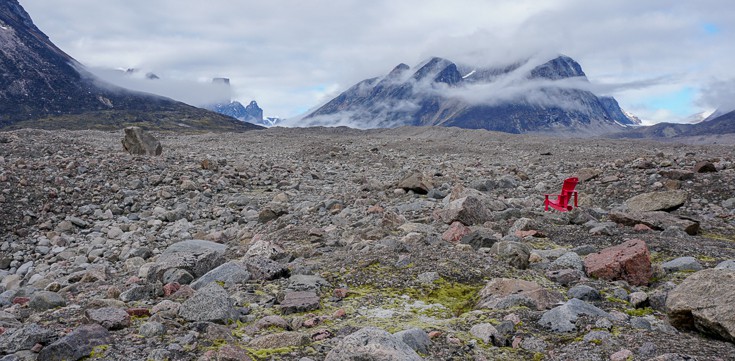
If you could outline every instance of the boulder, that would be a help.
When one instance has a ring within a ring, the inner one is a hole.
[[[616,212],[610,213],[609,217],[612,221],[629,226],[634,226],[642,224],[656,230],[664,230],[673,227],[681,230],[690,235],[696,235],[699,231],[699,222],[688,218],[679,217],[664,211],[655,211],[653,212],[624,212],[626,213]]]
[[[394,336],[405,343],[414,350],[419,353],[424,354],[428,354],[431,341],[427,333],[423,330],[419,328],[412,328],[407,330],[406,330],[395,333]]]
[[[100,325],[96,324],[82,326],[55,342],[43,348],[38,355],[38,360],[53,361],[63,361],[79,360],[88,357],[95,347],[103,345],[108,345],[112,342],[111,335],[107,329]]]
[[[556,292],[548,290],[534,282],[517,279],[499,278],[495,278],[487,283],[485,287],[479,293],[480,300],[475,308],[477,309],[488,308],[498,308],[504,304],[506,304],[509,297],[522,297],[527,299],[538,310],[543,310],[549,308],[554,304],[563,300],[563,296]]]
[[[56,337],[54,330],[44,328],[35,323],[31,323],[22,328],[14,329],[2,329],[5,331],[0,334],[0,355],[12,354],[13,353],[24,350],[29,350],[37,344],[46,344]]]
[[[688,277],[673,290],[669,292],[666,302],[670,323],[674,326],[681,329],[695,329],[703,333],[715,336],[735,343],[735,270],[721,269],[706,269],[695,273]]]
[[[59,294],[55,292],[45,291],[40,291],[35,293],[34,293],[30,300],[29,304],[30,308],[36,311],[42,311],[58,307],[62,307],[66,306],[66,302],[64,298]]]
[[[699,161],[694,165],[692,169],[694,173],[706,173],[717,172],[717,170],[714,164],[708,161]]]
[[[125,135],[122,141],[123,148],[129,153],[133,155],[152,155],[159,156],[162,152],[162,147],[159,141],[155,137],[144,131],[139,127],[128,127],[124,129]]]
[[[288,314],[315,310],[320,307],[320,300],[316,292],[310,291],[296,291],[286,293],[284,300],[280,303],[279,307],[284,314]]]
[[[148,272],[148,281],[153,282],[162,280],[166,272],[175,269],[181,269],[189,273],[196,278],[200,277],[225,262],[224,254],[227,247],[225,245],[204,240],[185,240],[171,245],[161,254],[155,264],[151,266]]]
[[[571,299],[564,304],[544,313],[538,323],[542,326],[547,328],[555,332],[571,332],[577,329],[575,323],[579,316],[584,315],[594,317],[611,317],[608,313],[590,304],[578,299]]]
[[[490,219],[489,212],[482,202],[477,198],[470,196],[451,201],[445,209],[439,212],[439,216],[444,223],[450,224],[456,222],[460,222],[467,226],[481,224]]]
[[[666,191],[645,193],[632,197],[624,202],[630,211],[637,212],[666,211],[672,211],[682,206],[686,202],[688,195],[686,191],[678,190],[671,191]]]
[[[624,280],[633,285],[647,285],[653,273],[651,264],[649,251],[644,241],[639,239],[634,239],[625,242],[619,245],[607,248],[597,253],[587,255],[584,260],[584,264],[586,271],[589,276],[607,280]]]
[[[460,222],[453,222],[450,226],[450,228],[445,231],[442,235],[442,239],[447,242],[456,243],[462,240],[463,237],[467,235],[471,232],[470,228],[466,226]]]
[[[506,241],[501,241],[494,244],[491,248],[491,253],[497,256],[497,258],[506,262],[512,266],[520,269],[524,269],[528,268],[530,255],[531,251],[530,247],[523,243]]]
[[[398,188],[401,188],[407,191],[412,191],[418,194],[427,194],[433,187],[431,178],[426,176],[420,172],[414,172],[404,178],[398,182]]]
[[[666,262],[661,265],[662,269],[668,273],[683,271],[699,271],[703,269],[702,265],[699,262],[696,258],[688,256],[690,257],[680,257]]]
[[[249,280],[251,276],[246,267],[240,263],[231,261],[221,265],[208,272],[190,285],[193,289],[197,290],[212,282],[220,282],[229,287],[242,282]]]
[[[383,330],[373,327],[365,327],[347,336],[335,347],[326,356],[325,361],[359,361],[370,360],[393,361],[421,361],[422,359],[412,348],[398,338]]]
[[[119,330],[130,326],[130,316],[124,309],[112,307],[105,307],[97,309],[89,309],[85,311],[86,318],[93,323],[99,324],[109,330]]]
[[[209,283],[188,299],[181,304],[179,311],[179,316],[190,321],[198,321],[220,323],[225,323],[239,319],[239,312],[233,307],[233,303],[228,294],[223,288],[216,283]]]

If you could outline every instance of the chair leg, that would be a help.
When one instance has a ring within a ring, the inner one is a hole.
[[[545,207],[545,211],[548,211],[549,209],[549,196],[547,195],[545,195],[545,199],[544,203]]]
[[[574,199],[574,207],[577,208],[578,206],[578,194],[575,190],[573,193]]]

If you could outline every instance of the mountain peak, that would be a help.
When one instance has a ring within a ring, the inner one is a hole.
[[[531,71],[531,78],[543,78],[553,80],[557,80],[566,78],[581,77],[586,77],[586,75],[583,71],[580,64],[570,57],[563,55],[561,55],[545,63],[538,66]]]

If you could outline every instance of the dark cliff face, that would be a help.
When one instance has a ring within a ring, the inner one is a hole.
[[[618,129],[633,124],[623,112],[613,98],[597,96],[589,91],[575,88],[572,83],[560,83],[566,81],[587,82],[585,74],[577,62],[567,56],[560,56],[527,70],[525,61],[498,68],[481,68],[468,65],[458,65],[446,59],[433,58],[423,63],[413,72],[406,64],[400,64],[384,77],[365,80],[352,87],[304,118],[304,125],[314,124],[327,125],[331,122],[362,127],[388,127],[406,125],[436,125],[519,133],[542,131],[584,130],[588,133],[601,133]],[[490,93],[497,92],[495,98],[483,99],[483,92]]]
[[[262,125],[264,124],[263,111],[258,105],[256,101],[251,101],[248,106],[243,106],[239,101],[232,101],[227,103],[216,104],[208,107],[207,108],[218,113],[232,117],[244,122],[247,122]]]
[[[219,115],[162,97],[126,90],[100,81],[90,74],[75,60],[52,43],[47,36],[34,25],[29,15],[16,0],[0,0],[0,127],[12,125],[23,121],[61,117],[67,119],[64,123],[71,127],[91,128],[92,124],[73,124],[67,120],[73,115],[93,112],[104,113],[107,120],[106,127],[115,126],[116,112],[129,112],[119,114],[127,120],[151,119],[149,112],[165,113],[166,117],[171,119],[180,118],[183,126],[193,126],[186,120],[200,117],[207,118],[208,122],[226,128],[243,128],[236,120]],[[129,114],[136,111],[137,115]]]

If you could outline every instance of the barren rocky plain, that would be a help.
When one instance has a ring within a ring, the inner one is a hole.
[[[123,132],[18,130],[0,133],[0,360],[499,360],[735,360],[735,151],[732,145],[668,143],[637,140],[563,139],[444,128],[405,128],[365,131],[342,128],[272,129],[242,133],[185,135],[154,133],[164,149],[160,156],[130,155],[122,147]],[[544,194],[557,194],[565,178],[578,176],[578,207],[570,212],[544,211]]]

